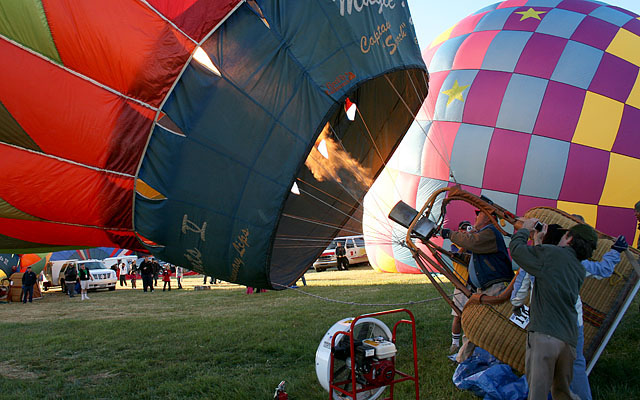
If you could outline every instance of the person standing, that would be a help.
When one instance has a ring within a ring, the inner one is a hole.
[[[155,258],[151,259],[152,266],[154,285],[156,288],[158,285],[157,281],[162,268]]]
[[[37,277],[35,273],[31,270],[31,266],[27,266],[26,272],[22,275],[22,302],[25,303],[27,302],[27,296],[30,303],[31,303],[33,298],[33,287],[37,282]]]
[[[341,242],[338,242],[336,246],[335,255],[336,253],[337,263],[337,269],[340,270],[348,270],[349,263],[346,254],[346,250],[342,244]]]
[[[152,293],[154,291],[153,280],[153,265],[149,257],[147,255],[140,265],[140,271],[143,283],[143,291],[147,293],[147,288],[149,288]]]
[[[476,210],[476,219],[472,231],[453,231],[449,229],[442,229],[440,233],[443,239],[450,239],[453,244],[471,253],[471,258],[468,267],[468,282],[478,293],[490,296],[497,296],[502,293],[514,276],[511,260],[503,237],[499,230],[494,226],[492,220],[486,213]],[[456,357],[456,362],[461,363],[472,355],[476,345],[469,341],[467,337],[463,336],[463,343]]]
[[[177,266],[176,269],[176,277],[177,281],[178,289],[182,289],[182,286],[181,281],[183,277],[183,268],[179,266]]]
[[[451,313],[453,317],[451,329],[451,336],[452,340],[449,352],[450,354],[457,353],[460,347],[460,340],[462,336],[461,317],[452,309]],[[467,283],[468,279],[468,274],[467,265],[466,265],[453,259],[454,274],[463,284],[469,287]],[[462,291],[457,288],[454,288],[452,299],[455,305],[461,310],[463,309],[468,299]],[[468,262],[469,254],[465,254],[465,250],[456,246],[455,244],[451,244],[451,250],[452,252],[464,259],[466,256],[466,260],[460,260]],[[458,232],[470,232],[474,229],[469,221],[464,220],[459,223],[458,228]]]
[[[78,273],[80,281],[81,289],[81,300],[89,299],[87,292],[89,285],[89,280],[93,280],[92,274],[89,269],[87,269],[85,265],[81,263]]]
[[[73,264],[68,264],[64,274],[65,284],[69,297],[73,299],[75,292],[75,285],[77,281],[77,276],[78,278],[77,272],[76,265],[72,263]]]
[[[578,328],[578,337],[576,349],[576,358],[573,365],[573,378],[569,389],[582,400],[591,400],[592,398],[588,377],[586,373],[586,362],[583,351],[584,343],[582,302],[579,295],[576,305]],[[615,267],[620,260],[620,256],[628,247],[625,237],[621,235],[616,240],[609,251],[605,253],[600,261],[593,261],[586,259],[581,262],[586,271],[586,277],[592,277],[596,279],[608,278],[613,274]],[[521,314],[524,302],[530,297],[530,289],[534,283],[534,278],[524,271],[519,274],[511,297],[511,302],[514,307],[514,314]],[[557,224],[544,225],[542,230],[534,234],[534,245],[549,244],[557,245],[567,229]],[[578,215],[573,216],[585,222],[582,217]],[[519,286],[517,280],[521,281]]]
[[[134,261],[130,261],[129,269],[130,273],[131,285],[132,289],[136,289],[137,271],[136,265]]]
[[[120,286],[127,286],[126,278],[127,272],[127,266],[125,262],[123,261],[119,261],[118,263]]]
[[[171,272],[170,268],[166,267],[168,268],[164,268],[162,272],[163,290],[164,292],[168,285],[168,290],[171,291],[171,281],[170,283]]]
[[[569,389],[573,374],[573,364],[576,357],[576,348],[578,340],[578,326],[576,306],[580,289],[584,281],[586,271],[581,261],[590,257],[597,245],[598,236],[593,228],[585,224],[578,224],[570,228],[562,237],[557,245],[546,244],[534,246],[527,245],[530,233],[538,221],[537,219],[523,219],[522,226],[513,236],[509,247],[513,258],[523,270],[535,277],[532,293],[525,359],[525,373],[529,387],[529,400],[546,400],[550,389],[553,398],[561,398],[574,399],[578,397]]]

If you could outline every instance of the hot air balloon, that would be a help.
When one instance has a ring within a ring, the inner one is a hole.
[[[163,260],[231,282],[257,287],[281,289],[298,280],[349,218],[410,125],[427,94],[428,75],[420,53],[406,2],[358,3],[330,0],[309,2],[264,0],[111,1],[98,3],[51,0],[0,4],[0,72],[0,167],[4,173],[0,185],[0,249],[6,252],[34,252],[107,246],[148,251]],[[326,158],[318,149],[329,148]]]
[[[17,254],[0,254],[0,281],[4,280],[4,279],[9,277],[14,272],[13,267],[17,266],[20,260],[19,255]]]
[[[100,259],[120,257],[135,255],[133,251],[126,249],[122,249],[106,247],[98,247],[100,248],[95,248],[72,250],[65,250],[52,253],[50,257],[50,261],[69,260],[77,260]]]
[[[431,91],[417,119],[365,199],[364,230],[369,258],[374,269],[392,272],[418,272],[409,252],[400,243],[406,231],[385,217],[399,199],[419,209],[436,189],[456,184],[473,193],[486,196],[519,216],[534,206],[552,207],[583,216],[587,223],[612,236],[623,234],[628,238],[637,238],[633,206],[640,198],[640,188],[632,176],[640,167],[640,139],[637,128],[640,123],[640,52],[640,21],[635,13],[599,2],[577,0],[564,2],[510,1],[494,4],[467,17],[441,35],[423,53],[431,75]],[[452,202],[447,211],[446,227],[456,229],[460,221],[474,219],[473,208]]]
[[[33,272],[37,274],[41,272],[45,268],[46,264],[50,261],[52,253],[32,253],[28,254],[24,254],[20,256],[20,272],[25,272],[27,267],[31,267]]]

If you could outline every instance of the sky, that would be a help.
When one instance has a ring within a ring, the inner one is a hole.
[[[419,44],[422,50],[426,49],[430,42],[443,32],[467,16],[489,5],[499,2],[499,0],[407,0],[408,2]],[[640,15],[640,0],[610,0],[606,3],[621,7]]]

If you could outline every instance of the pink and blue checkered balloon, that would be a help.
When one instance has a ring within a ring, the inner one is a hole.
[[[536,206],[555,207],[584,217],[587,223],[612,236],[624,233],[629,241],[638,239],[633,207],[640,198],[640,185],[637,177],[640,167],[640,17],[632,12],[600,2],[581,0],[511,0],[489,6],[467,17],[441,35],[422,53],[430,71],[430,93],[421,112],[391,160],[365,199],[364,229],[372,265],[381,271],[417,272],[410,255],[398,242],[405,237],[402,229],[386,218],[390,207],[400,198],[419,209],[434,190],[458,183],[471,192],[482,194],[519,215]],[[453,202],[447,213],[447,226],[455,229],[461,220],[474,220],[473,209]]]

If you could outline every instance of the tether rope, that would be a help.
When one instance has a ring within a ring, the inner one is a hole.
[[[439,300],[443,300],[442,296],[417,301],[413,301],[400,303],[360,303],[348,301],[333,299],[313,294],[302,290],[298,288],[279,284],[275,283],[271,283],[275,286],[281,287],[287,289],[294,290],[305,295],[319,299],[329,302],[351,305],[360,306],[400,306],[420,304],[431,302]]]

